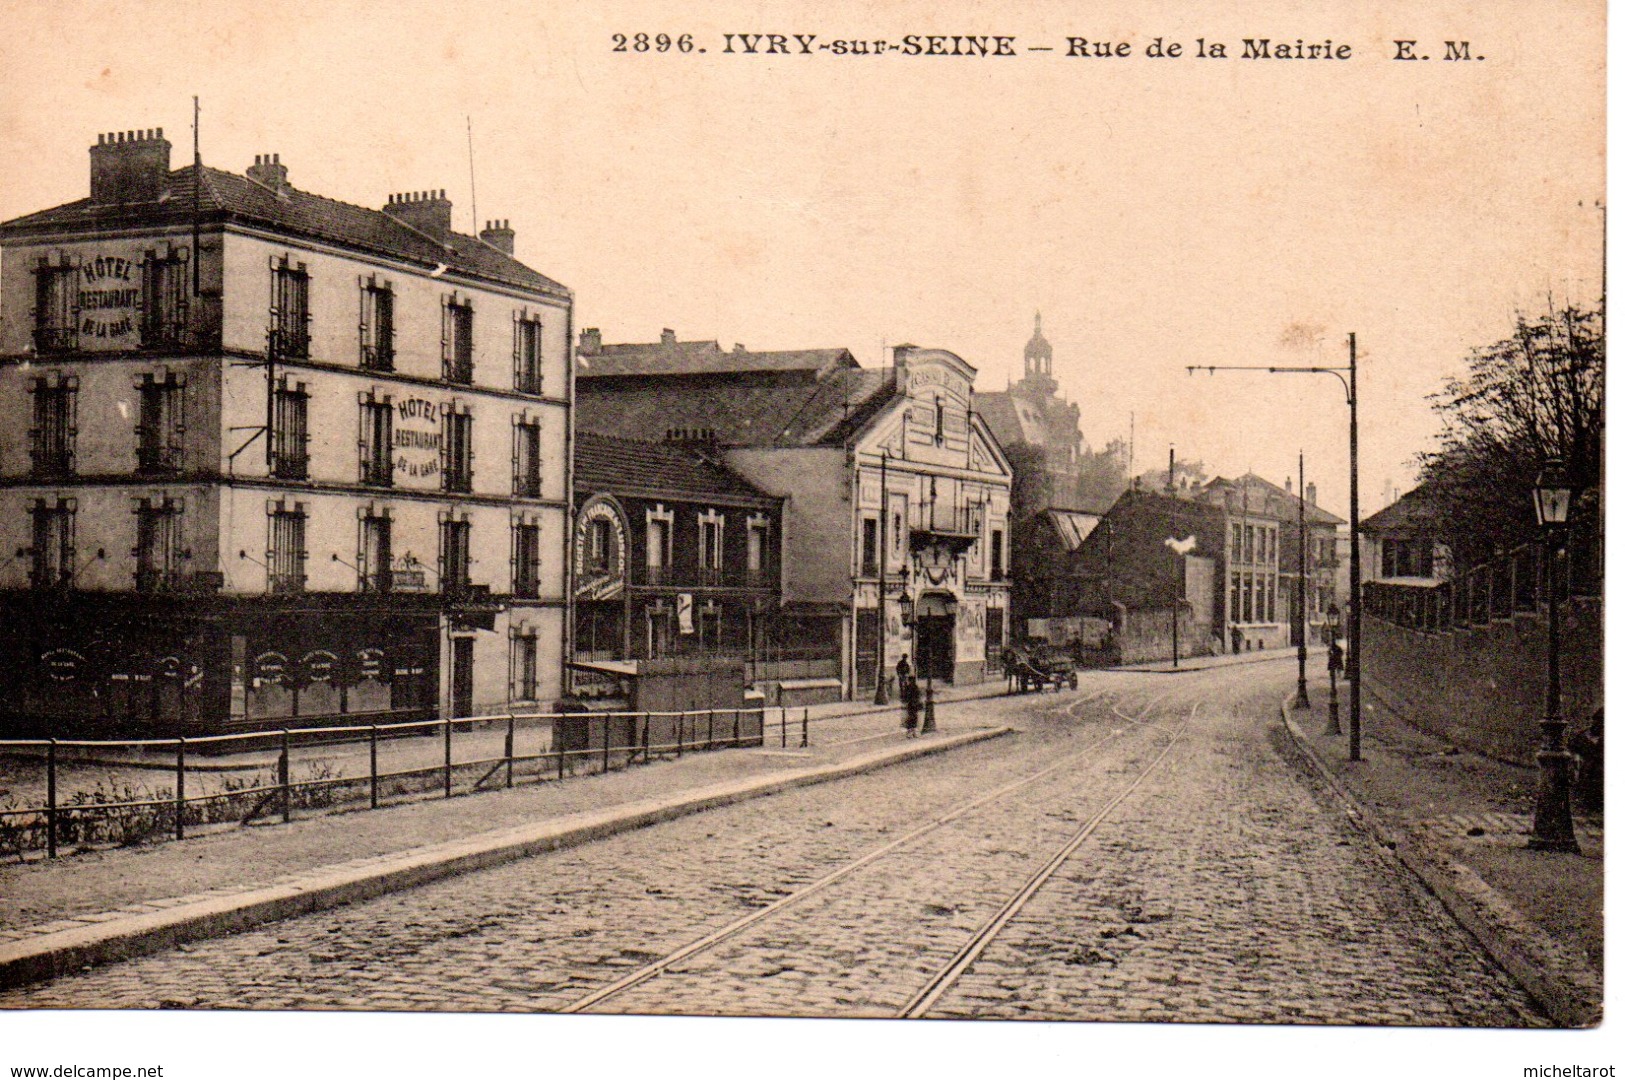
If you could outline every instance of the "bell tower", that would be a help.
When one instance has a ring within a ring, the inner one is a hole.
[[[1024,356],[1024,376],[1019,386],[1035,397],[1046,397],[1052,395],[1057,388],[1052,372],[1053,349],[1042,333],[1041,313],[1035,313],[1035,326],[1033,335],[1025,347]]]

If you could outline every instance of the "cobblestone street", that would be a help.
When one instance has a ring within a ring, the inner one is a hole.
[[[3,1008],[194,1008],[555,1011],[943,817],[945,822],[594,1007],[594,1011],[847,1016],[894,1016],[1071,836],[1137,782],[927,1015],[1049,1019],[1532,1026],[1545,1022],[1523,993],[1293,759],[1275,711],[1292,678],[1287,661],[1173,676],[1087,674],[1076,693],[990,699],[943,707],[944,714],[1017,725],[1020,734],[862,776],[768,797],[335,910],[6,993]]]

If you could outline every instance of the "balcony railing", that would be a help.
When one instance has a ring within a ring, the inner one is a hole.
[[[777,586],[777,573],[770,569],[751,569],[727,566],[716,568],[682,568],[640,565],[631,567],[631,583],[635,585],[704,588],[734,588],[767,589]]]
[[[55,353],[70,352],[78,349],[78,330],[73,327],[58,327],[36,326],[33,333],[34,344],[37,352],[44,353]]]

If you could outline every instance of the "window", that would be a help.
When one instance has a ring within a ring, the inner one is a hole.
[[[42,261],[36,271],[36,302],[34,312],[34,341],[36,352],[53,353],[71,351],[77,348],[78,281],[75,267],[71,265],[51,265]]]
[[[760,586],[764,584],[768,565],[769,523],[762,519],[753,519],[747,525],[747,572],[750,584]]]
[[[394,295],[391,285],[374,277],[361,280],[361,311],[359,328],[360,340],[360,366],[367,370],[388,372],[393,370],[394,352]]]
[[[1241,574],[1232,572],[1230,580],[1230,588],[1229,621],[1238,624],[1241,620]]]
[[[470,523],[465,520],[452,519],[441,522],[441,548],[440,577],[443,592],[454,595],[466,592],[470,583]]]
[[[527,315],[522,311],[515,315],[514,334],[514,385],[516,390],[523,393],[538,394],[542,393],[542,323],[540,317]]]
[[[71,583],[75,568],[74,526],[76,503],[70,499],[60,499],[53,503],[36,499],[32,512],[31,584],[36,588],[68,587]]]
[[[1005,611],[1000,608],[988,608],[986,614],[985,658],[989,664],[999,663],[1004,645]]]
[[[443,462],[442,473],[444,490],[450,492],[470,492],[472,488],[472,415],[465,411],[448,410],[444,417]]]
[[[671,655],[673,632],[673,610],[667,601],[657,601],[646,608],[647,636],[647,656],[652,659]]]
[[[272,284],[270,349],[271,355],[280,358],[309,358],[309,277],[303,263],[291,263],[286,256],[272,261]]]
[[[54,383],[44,378],[35,378],[33,386],[33,411],[34,425],[30,433],[33,474],[37,477],[58,477],[70,475],[74,467],[73,456],[76,431],[75,424],[77,380],[71,376]]]
[[[538,636],[534,630],[525,630],[516,633],[513,639],[513,669],[514,673],[513,698],[517,701],[536,701],[538,690],[537,672],[538,650]]]
[[[387,512],[379,513],[369,510],[361,520],[361,540],[358,564],[360,572],[359,591],[370,593],[390,593],[393,587],[392,566],[392,521]]]
[[[1244,562],[1251,564],[1256,561],[1255,556],[1256,532],[1255,527],[1248,524],[1245,528],[1245,538],[1243,552]]]
[[[361,483],[373,486],[392,486],[394,473],[392,454],[393,432],[393,408],[389,399],[375,400],[363,398],[360,410],[360,427]]]
[[[308,478],[308,395],[303,382],[292,383],[283,378],[274,392],[273,410],[274,418],[271,445],[273,475],[280,479],[303,480]]]
[[[540,526],[529,522],[516,524],[513,533],[513,595],[520,597],[533,598],[539,596]]]
[[[650,510],[646,519],[646,579],[648,584],[663,584],[669,575],[672,553],[672,514],[662,509]]]
[[[940,446],[944,441],[945,410],[941,397],[936,397],[935,402],[934,429],[934,441]]]
[[[1234,522],[1231,527],[1231,561],[1237,563],[1242,562],[1243,530],[1242,525]]]
[[[1277,601],[1276,578],[1266,575],[1262,580],[1261,584],[1265,592],[1267,615],[1266,621],[1275,622],[1277,617]]]
[[[601,517],[590,521],[587,537],[588,542],[587,561],[587,568],[596,573],[606,573],[610,571],[611,541],[611,522]]]
[[[513,494],[520,497],[537,498],[541,496],[541,434],[539,422],[521,420],[515,424],[514,476]]]
[[[990,551],[990,579],[995,580],[1001,580],[1005,577],[1004,558],[1004,534],[1002,530],[994,529],[991,534]]]
[[[860,576],[876,576],[878,572],[878,524],[875,518],[866,518],[862,519],[862,532]]]
[[[723,555],[723,535],[724,517],[713,510],[708,510],[698,516],[699,538],[699,566],[701,583],[711,585],[720,584]]]
[[[454,295],[445,299],[443,314],[443,376],[447,381],[463,384],[472,384],[474,363],[473,340],[474,313],[471,300],[467,299],[459,300]]]
[[[140,499],[136,505],[137,527],[136,562],[136,590],[143,592],[153,592],[173,588],[178,584],[180,548],[180,504],[168,499]]]
[[[181,471],[184,428],[183,413],[183,385],[174,372],[165,373],[161,381],[152,374],[145,375],[137,388],[140,401],[140,411],[137,429],[137,471],[147,474],[172,474]]]
[[[143,348],[179,347],[183,343],[188,307],[185,252],[154,252],[148,253],[142,264],[142,303],[140,321],[140,341]]]
[[[306,579],[305,570],[307,554],[305,548],[306,515],[299,503],[290,509],[280,503],[273,503],[270,512],[270,544],[267,552],[268,586],[272,593],[286,594],[304,592]]]

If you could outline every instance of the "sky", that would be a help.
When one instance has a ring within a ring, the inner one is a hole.
[[[606,341],[653,341],[661,330],[758,349],[847,346],[867,365],[888,362],[884,346],[906,341],[954,350],[979,369],[982,390],[1017,379],[1035,311],[1042,311],[1063,393],[1081,404],[1084,439],[1095,448],[1133,432],[1137,471],[1165,462],[1169,446],[1217,473],[1294,477],[1299,448],[1327,507],[1347,510],[1347,411],[1331,377],[1185,374],[1187,364],[1344,364],[1350,331],[1360,342],[1362,511],[1376,510],[1388,485],[1404,490],[1437,426],[1426,400],[1472,347],[1505,337],[1517,312],[1597,297],[1602,283],[1602,4],[1554,2],[1526,21],[1514,3],[1428,4],[1425,12],[1382,16],[1352,4],[1099,4],[707,4],[568,4],[13,3],[0,52],[0,120],[11,166],[0,171],[0,219],[68,201],[87,192],[87,148],[101,131],[164,126],[180,166],[190,151],[191,95],[201,96],[204,161],[240,171],[259,153],[279,153],[297,187],[376,208],[394,191],[446,188],[459,229],[499,216],[515,227],[519,258],[576,290],[578,326],[601,327]],[[904,34],[1009,34],[1016,58],[728,55],[725,32],[900,40]],[[1349,61],[1196,58],[1194,43],[1264,38],[1349,44]],[[1482,61],[1393,61],[1394,39],[1418,40],[1417,54],[1465,39]],[[1129,57],[1067,57],[1067,37],[1129,44]],[[694,52],[634,50],[638,33],[693,34]],[[1156,37],[1185,46],[1177,59],[1144,56]]]
[[[204,161],[234,171],[274,151],[299,188],[377,208],[397,191],[446,188],[459,229],[493,217],[513,223],[519,258],[576,291],[578,327],[599,326],[607,341],[654,341],[661,330],[759,349],[847,346],[866,364],[886,363],[885,344],[951,348],[979,369],[983,390],[1017,379],[1035,311],[1041,311],[1063,393],[1081,404],[1084,439],[1097,448],[1134,430],[1137,470],[1165,462],[1169,445],[1217,473],[1293,477],[1300,447],[1323,506],[1347,512],[1347,409],[1330,376],[1186,375],[1186,364],[1343,364],[1351,331],[1360,347],[1362,512],[1378,509],[1385,486],[1406,487],[1437,426],[1427,402],[1471,348],[1506,336],[1517,314],[1601,294],[1604,12],[1602,0],[1392,4],[1282,0],[1120,3],[723,0],[709,3],[393,2],[11,0],[0,40],[0,220],[85,196],[96,133],[163,126],[182,165],[189,156],[192,95],[201,97]],[[1418,1060],[1505,1064],[1505,1041],[1443,1042],[1436,1033],[1269,1032],[1274,1054],[1235,1054],[1235,1030],[1159,1029],[1155,1049],[1196,1045],[1205,1072],[1255,1075],[1310,1059],[1327,1075],[1415,1074]],[[304,1017],[310,1045],[460,1062],[495,1029],[445,1018]],[[899,41],[904,34],[1003,34],[1015,37],[1015,58],[727,54],[724,33],[775,33]],[[232,1053],[234,1075],[283,1075],[284,1036],[189,1018],[184,1045]],[[897,1028],[827,1025],[810,1041],[805,1025],[767,1029],[774,1076]],[[1132,1029],[1021,1026],[1027,1052],[1071,1075]],[[1349,61],[1197,58],[1196,40],[1238,45],[1247,38],[1349,44]],[[585,1030],[620,1052],[662,1054],[670,1026]],[[117,1025],[121,1046],[175,1054],[174,1028],[146,1020]],[[29,1031],[70,1051],[82,1037],[76,1017],[28,1016]],[[1001,1069],[1011,1029],[980,1025],[983,1074]],[[692,34],[696,51],[636,52],[633,34]],[[1066,57],[1067,37],[1129,44],[1129,57]],[[937,1026],[930,1046],[959,1048],[971,1026]],[[1431,61],[1393,61],[1395,39],[1415,40]],[[1470,41],[1473,61],[1442,62],[1443,41]],[[1155,38],[1183,45],[1181,58],[1146,57]]]

